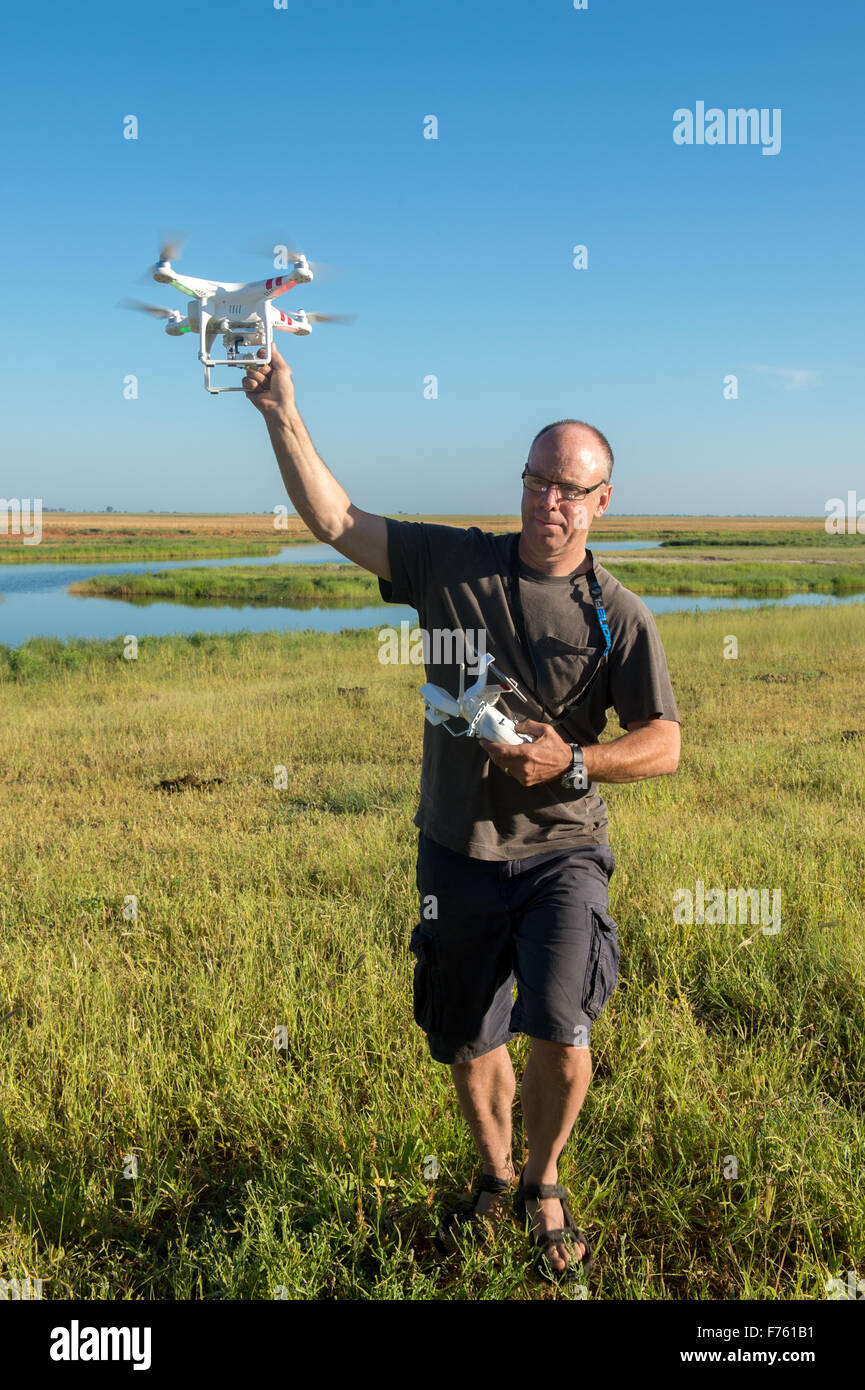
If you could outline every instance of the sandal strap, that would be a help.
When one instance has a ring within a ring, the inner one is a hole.
[[[561,1201],[565,1226],[530,1236],[530,1244],[537,1252],[535,1267],[538,1274],[549,1282],[575,1282],[589,1274],[594,1264],[592,1247],[585,1231],[578,1227],[570,1210],[568,1190],[560,1184],[541,1184],[525,1183],[522,1172],[514,1199],[514,1208],[517,1215],[526,1218],[525,1200],[543,1200],[549,1198],[556,1198]],[[573,1245],[580,1244],[585,1248],[581,1259],[571,1258],[564,1271],[554,1272],[548,1258],[551,1247],[557,1244]]]
[[[522,1195],[529,1200],[540,1200],[556,1198],[564,1202],[569,1195],[567,1189],[560,1184],[536,1183],[525,1183],[521,1182]]]
[[[542,1233],[532,1243],[538,1247],[546,1250],[550,1245],[566,1243],[565,1238],[566,1234],[571,1234],[563,1228],[556,1228]]]
[[[492,1175],[481,1174],[476,1190],[477,1195],[482,1192],[497,1194],[507,1191],[512,1185],[512,1179],[506,1179],[498,1178]]]
[[[587,1251],[590,1247],[585,1233],[575,1226],[563,1228],[557,1228],[543,1232],[533,1244],[545,1248],[551,1244],[583,1244]]]

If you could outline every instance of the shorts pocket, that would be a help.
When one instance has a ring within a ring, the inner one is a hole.
[[[602,906],[594,903],[586,903],[591,929],[591,941],[583,989],[582,1010],[590,1020],[596,1020],[617,985],[620,956],[616,923]]]
[[[435,941],[426,923],[421,923],[415,926],[410,939],[409,948],[416,956],[413,983],[413,1009],[415,1021],[424,1031],[431,1031],[435,1014]]]

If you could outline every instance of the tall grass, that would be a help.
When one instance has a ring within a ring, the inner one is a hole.
[[[7,1276],[30,1272],[52,1298],[270,1298],[281,1286],[290,1298],[533,1299],[561,1296],[531,1278],[526,1237],[507,1225],[488,1254],[434,1258],[428,1236],[441,1202],[467,1187],[478,1164],[445,1067],[432,1061],[412,1017],[409,936],[417,914],[414,826],[422,726],[421,667],[381,666],[374,631],[142,639],[137,661],[123,660],[120,644],[31,642],[0,662],[0,700],[6,733],[0,771],[4,871],[0,885],[0,1246]],[[865,1138],[863,1134],[865,705],[862,689],[865,613],[856,609],[671,615],[659,619],[683,722],[683,761],[675,777],[605,788],[617,865],[610,896],[622,946],[621,982],[593,1033],[594,1080],[559,1170],[597,1250],[592,1298],[823,1298],[827,1276],[852,1268],[865,1276]],[[752,926],[674,925],[673,892],[700,879],[710,885],[780,888],[783,930],[773,937]],[[728,635],[738,636],[739,659],[722,657]],[[522,1037],[511,1048],[518,1072],[528,1049]],[[429,1155],[438,1158],[438,1179],[423,1177]],[[287,768],[287,788],[273,786],[277,767]],[[516,1110],[515,1159],[524,1139]]]

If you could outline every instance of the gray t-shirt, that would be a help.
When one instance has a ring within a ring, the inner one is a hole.
[[[440,652],[432,638],[435,629],[460,630],[473,643],[473,634],[483,629],[486,650],[502,673],[515,679],[528,703],[503,693],[495,706],[513,719],[549,720],[566,743],[596,744],[607,723],[606,710],[614,707],[621,725],[656,715],[679,722],[662,643],[653,618],[645,604],[595,560],[594,572],[602,591],[611,638],[611,651],[603,662],[604,638],[585,575],[546,576],[528,568],[518,556],[519,533],[504,534],[386,518],[391,581],[378,579],[383,600],[413,606],[430,637],[426,679],[456,696],[460,673],[444,642]],[[525,788],[494,765],[477,738],[452,738],[446,729],[424,720],[420,802],[413,822],[425,835],[456,852],[484,860],[511,860],[558,848],[608,842],[606,806],[594,781],[586,793],[563,788],[558,779]],[[466,730],[466,723],[455,716],[448,724],[456,733]],[[520,639],[518,625],[522,610],[527,647]],[[466,687],[477,678],[477,668],[468,667]],[[561,721],[559,717],[576,695],[578,703]]]

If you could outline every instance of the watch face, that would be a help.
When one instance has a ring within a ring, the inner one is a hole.
[[[567,775],[569,784],[574,790],[587,790],[589,785],[582,753],[580,745],[572,745],[573,764]]]

